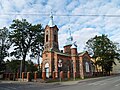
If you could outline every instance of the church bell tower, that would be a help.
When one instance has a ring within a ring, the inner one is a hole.
[[[47,26],[46,24],[45,31],[45,35],[44,39],[45,37],[44,42],[44,52],[47,51],[52,51],[50,50],[59,51],[58,38],[58,30],[59,30],[56,25],[55,26],[53,19],[53,15],[51,11],[50,17],[50,21],[49,22]]]

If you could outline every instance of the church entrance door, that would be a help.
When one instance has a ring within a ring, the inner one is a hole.
[[[47,63],[46,62],[45,66],[46,78],[49,78],[49,64]]]

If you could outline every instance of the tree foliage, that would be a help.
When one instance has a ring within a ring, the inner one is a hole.
[[[13,20],[13,22],[10,27],[12,30],[10,34],[10,38],[12,43],[14,46],[15,47],[13,52],[10,54],[13,55],[18,58],[22,57],[23,62],[22,66],[23,65],[22,71],[25,71],[25,61],[26,57],[30,50],[38,46],[39,44],[39,46],[43,46],[44,44],[43,45],[44,39],[44,31],[41,24],[33,25],[26,21],[26,19],[19,20],[17,19],[18,20]]]
[[[10,60],[12,61],[7,60],[6,63],[6,72],[8,72],[15,73],[20,72],[21,64],[21,60]],[[32,61],[29,60],[24,62],[27,63],[25,65],[27,73],[28,72],[32,72],[37,71],[37,68]]]
[[[8,72],[15,73],[20,72],[20,60],[10,60],[12,61],[7,60],[6,63],[6,72]]]
[[[32,72],[37,71],[37,68],[31,60],[29,60],[26,62],[27,70],[28,72]]]
[[[1,65],[0,71],[3,71],[5,68],[5,64],[4,59],[8,54],[8,49],[10,48],[10,44],[8,36],[9,36],[9,32],[7,28],[5,27],[2,29],[0,29],[0,67]]]
[[[112,72],[112,68],[113,64],[117,64],[114,62],[115,59],[120,60],[119,54],[120,55],[117,50],[117,46],[109,39],[108,39],[106,35],[101,35],[103,36],[96,36],[93,38],[89,39],[86,43],[87,44],[86,47],[91,51],[93,55],[92,57],[96,60],[95,65],[98,65],[102,67],[102,71],[106,73],[110,73],[111,70]]]

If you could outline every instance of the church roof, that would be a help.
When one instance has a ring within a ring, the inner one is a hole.
[[[50,20],[48,24],[49,27],[54,27],[55,25],[53,20],[53,16],[52,11],[50,15]]]
[[[91,58],[87,51],[82,51],[84,52],[78,53],[78,56],[82,56],[86,54]]]
[[[82,56],[87,52],[85,51],[83,52],[78,53],[79,56]]]
[[[71,55],[66,53],[56,52],[57,54],[65,56],[71,56]]]
[[[76,42],[74,42],[71,47],[72,48],[77,48]]]
[[[74,44],[70,47],[73,48],[77,48]]]

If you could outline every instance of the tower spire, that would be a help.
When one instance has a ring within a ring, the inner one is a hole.
[[[70,25],[68,25],[68,33],[69,37],[73,37],[71,35]]]
[[[50,15],[50,20],[48,24],[49,27],[54,27],[55,25],[53,20],[53,16],[52,9]]]
[[[68,36],[66,40],[65,46],[68,45],[72,45],[73,39],[72,35],[71,34],[70,25],[69,23],[68,27]],[[68,15],[69,22],[70,23],[70,17]]]
[[[53,20],[53,16],[52,11],[50,15],[50,20],[48,24],[47,24],[45,28],[45,32],[44,39],[45,37],[44,42],[44,52],[47,51],[59,51],[58,37],[58,32],[59,28],[58,30],[57,25],[54,24]]]
[[[65,45],[72,45],[73,39],[72,35],[71,34],[70,26],[68,26],[68,37],[67,37]]]

